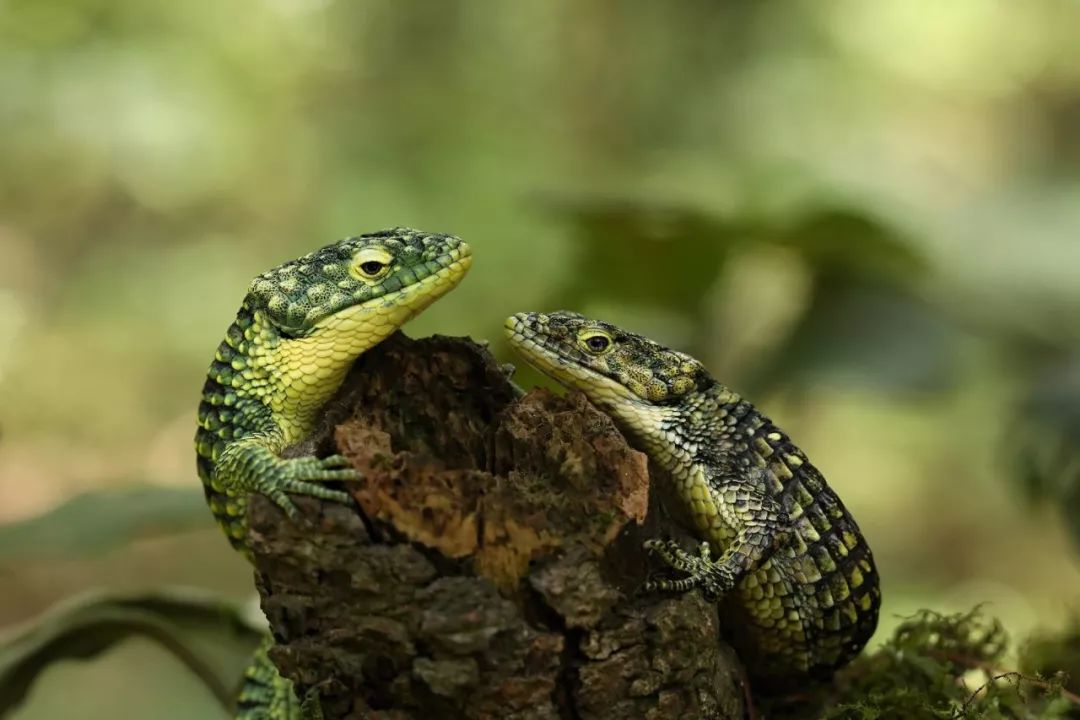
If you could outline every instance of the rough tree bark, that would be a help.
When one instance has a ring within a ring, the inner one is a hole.
[[[304,521],[293,525],[269,501],[254,501],[249,510],[257,583],[276,641],[272,659],[303,691],[317,685],[327,718],[651,719],[742,718],[743,704],[738,659],[719,638],[717,610],[696,592],[675,597],[639,593],[649,565],[640,545],[648,536],[681,536],[652,492],[647,458],[629,447],[610,420],[577,394],[563,398],[539,389],[522,396],[488,350],[466,339],[436,337],[415,341],[398,334],[363,356],[349,377],[312,441],[294,452],[342,452],[364,476],[351,487],[357,508],[300,500]]]

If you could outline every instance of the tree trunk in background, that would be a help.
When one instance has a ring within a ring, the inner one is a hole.
[[[342,452],[364,476],[350,487],[359,509],[299,499],[304,522],[292,525],[274,505],[259,497],[250,505],[251,540],[261,601],[278,643],[271,657],[302,692],[317,685],[327,718],[651,719],[742,718],[743,702],[737,657],[719,638],[717,611],[695,591],[678,597],[638,593],[649,563],[640,546],[644,539],[666,533],[693,547],[650,497],[648,459],[628,446],[610,420],[577,395],[562,398],[540,389],[522,396],[487,350],[469,340],[437,337],[414,341],[397,334],[361,357],[313,440],[296,452]]]

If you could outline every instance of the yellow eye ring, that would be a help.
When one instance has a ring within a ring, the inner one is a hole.
[[[591,354],[598,355],[602,354],[608,351],[612,345],[612,339],[607,333],[600,331],[590,331],[579,336],[579,345],[587,352]]]
[[[354,277],[369,282],[379,280],[389,272],[392,266],[393,257],[386,249],[379,247],[368,247],[359,251],[353,259],[350,268],[351,273]]]

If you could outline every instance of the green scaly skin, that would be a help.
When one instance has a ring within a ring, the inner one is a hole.
[[[613,417],[629,438],[670,474],[703,542],[698,553],[689,553],[670,541],[650,540],[645,545],[679,576],[647,582],[646,590],[685,591],[698,586],[710,597],[723,598],[731,637],[757,687],[773,691],[797,689],[808,680],[825,679],[859,653],[875,630],[880,604],[879,581],[871,552],[855,521],[815,467],[781,430],[749,403],[712,378],[696,359],[606,323],[564,311],[550,314],[520,313],[506,320],[509,343],[531,364],[563,385],[582,391],[593,403]]]
[[[245,672],[242,684],[236,699],[236,720],[292,720],[299,718],[306,720],[324,720],[317,694],[311,691],[302,703],[296,696],[291,683],[279,674],[268,655],[268,650],[273,644],[272,638],[267,635],[256,651],[251,663]]]
[[[325,487],[322,483],[357,478],[342,456],[281,458],[282,450],[304,439],[311,432],[319,411],[338,389],[353,361],[458,284],[473,262],[469,246],[456,237],[398,228],[342,240],[256,276],[210,367],[198,411],[198,428],[195,439],[198,472],[211,510],[235,549],[249,555],[245,509],[252,493],[263,493],[295,520],[299,512],[289,495],[302,495],[350,504],[351,498],[342,491]],[[314,720],[321,715],[315,696],[298,702],[290,682],[281,677],[267,657],[268,640],[257,652],[238,699],[238,717],[250,720],[291,720],[300,716]]]

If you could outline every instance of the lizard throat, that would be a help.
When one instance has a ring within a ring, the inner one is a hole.
[[[455,286],[471,265],[471,256],[465,256],[456,262],[419,282],[365,303],[346,308],[320,321],[306,337],[281,341],[265,359],[266,365],[274,367],[270,377],[276,378],[275,386],[267,398],[267,403],[273,411],[287,443],[299,441],[310,432],[315,415],[338,389],[355,359],[379,343]]]
[[[684,442],[679,432],[683,419],[679,407],[655,405],[643,400],[627,387],[616,381],[566,359],[543,345],[541,341],[529,336],[511,319],[507,322],[506,329],[510,342],[527,362],[541,372],[551,377],[566,387],[578,390],[585,394],[592,403],[610,415],[622,430],[640,448],[644,449],[667,469],[672,469],[676,464],[689,462],[693,448]]]

